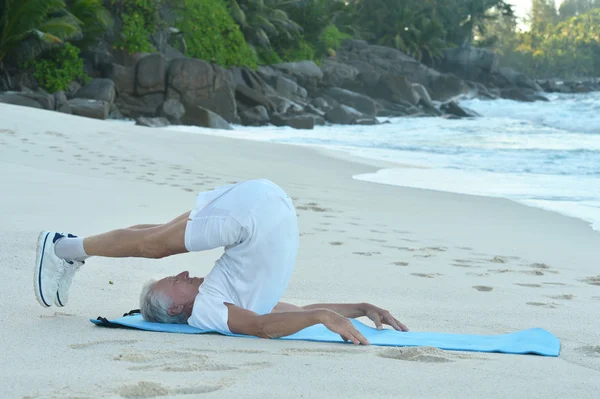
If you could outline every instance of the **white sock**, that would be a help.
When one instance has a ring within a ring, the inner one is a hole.
[[[64,259],[68,261],[74,261],[72,260],[83,261],[89,257],[86,253],[84,249],[83,243],[84,239],[83,237],[75,237],[73,238],[67,237],[58,240],[55,245],[55,254],[60,258]]]

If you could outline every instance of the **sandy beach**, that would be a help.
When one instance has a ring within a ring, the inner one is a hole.
[[[2,268],[0,315],[2,319],[0,384],[3,398],[118,398],[122,397],[317,398],[454,398],[477,397],[510,398],[592,398],[600,396],[600,336],[597,319],[600,308],[600,233],[592,230],[585,222],[505,200],[397,187],[354,180],[352,176],[376,171],[381,166],[308,148],[149,128],[0,104],[0,264]],[[388,309],[412,330],[496,335],[539,326],[561,338],[562,350],[559,357],[452,352],[428,348],[355,347],[351,345],[154,333],[94,327],[88,318],[118,317],[137,306],[142,282],[187,270],[198,277],[207,273],[222,250],[189,254],[158,260],[128,259],[90,259],[75,279],[68,307],[43,309],[36,301],[31,284],[37,234],[45,228],[84,236],[141,223],[163,223],[192,208],[197,192],[252,178],[270,178],[288,192],[297,207],[301,236],[297,266],[284,300],[300,305],[322,302],[369,302]]]

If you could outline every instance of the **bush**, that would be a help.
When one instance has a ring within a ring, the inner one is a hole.
[[[319,37],[318,46],[318,50],[321,55],[334,53],[340,46],[343,40],[351,38],[352,37],[348,34],[340,32],[338,28],[334,25],[330,24],[322,31]]]
[[[161,0],[110,0],[110,4],[122,23],[120,34],[120,38],[115,42],[114,46],[130,53],[143,52],[152,52],[156,50],[149,40],[150,35],[157,31],[159,24],[159,9],[161,5]]]
[[[176,26],[184,35],[187,47],[186,55],[222,65],[226,67],[233,66],[247,66],[253,68],[257,67],[257,53],[247,44],[239,27],[232,18],[223,0],[182,0],[183,8],[177,12],[178,20]]]
[[[33,75],[36,79],[39,85],[49,92],[63,91],[67,89],[71,81],[78,79],[87,80],[88,78],[84,70],[83,61],[79,56],[80,50],[76,47],[69,43],[65,43],[63,46],[55,47],[48,51],[43,58],[28,62],[26,66],[34,69]]]
[[[285,51],[282,58],[286,62],[291,62],[307,60],[315,60],[315,50],[311,44],[304,40],[302,40],[296,44],[298,45],[294,47]]]

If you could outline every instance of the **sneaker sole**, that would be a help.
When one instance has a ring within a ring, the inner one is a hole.
[[[49,231],[43,231],[38,235],[37,250],[36,261],[34,269],[34,275],[33,280],[34,290],[36,298],[40,305],[46,308],[52,306],[45,299],[41,291],[41,269],[44,255],[44,251],[47,244],[50,233]]]

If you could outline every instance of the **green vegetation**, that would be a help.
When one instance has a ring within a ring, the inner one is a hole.
[[[327,57],[334,57],[345,39],[352,38],[399,49],[429,65],[435,65],[444,48],[473,45],[491,49],[500,54],[501,64],[514,67],[536,78],[545,77],[600,76],[600,0],[564,0],[558,9],[554,0],[533,0],[526,32],[521,31],[510,5],[503,0],[68,0],[1,0],[0,8],[0,75],[8,76],[6,70],[28,62],[40,83],[50,91],[64,87],[69,78],[82,78],[78,55],[102,39],[114,48],[131,53],[156,51],[166,37],[170,44],[178,34],[180,48],[188,56],[202,59],[225,66],[248,66],[255,69],[258,65],[309,59],[318,62]]]
[[[34,75],[39,85],[51,93],[66,90],[71,81],[81,79],[83,82],[87,80],[83,65],[83,61],[79,56],[80,50],[69,43],[66,43],[59,47],[55,47],[48,51],[43,58],[28,62],[26,65],[34,70]]]
[[[257,54],[246,42],[240,29],[231,16],[223,0],[183,0],[183,5],[178,11],[178,18],[177,27],[183,34],[186,40],[188,56],[214,62],[224,66],[244,66],[255,67],[257,63]]]
[[[551,78],[556,77],[569,78],[600,75],[600,1],[577,0],[565,1],[559,10],[555,8],[553,0],[533,0],[530,21],[530,31],[518,32],[514,18],[499,20],[487,31],[488,35],[480,39],[479,45],[493,49],[501,55],[501,64],[513,67],[535,78]]]

